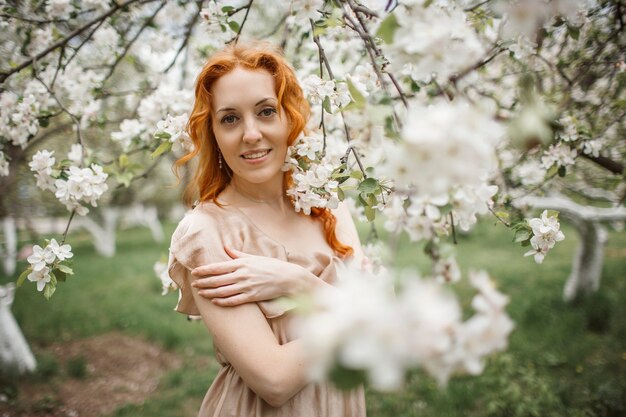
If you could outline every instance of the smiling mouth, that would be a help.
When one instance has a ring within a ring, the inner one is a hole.
[[[267,149],[269,150],[266,150],[251,152],[244,154],[241,155],[242,158],[247,159],[259,159],[267,155],[271,150],[272,149]]]

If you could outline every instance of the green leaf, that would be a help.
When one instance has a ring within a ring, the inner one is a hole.
[[[514,237],[514,242],[519,243],[527,240],[530,239],[531,235],[530,231],[526,230],[517,230]]]
[[[232,6],[223,6],[221,9],[223,13],[229,13],[236,9]]]
[[[355,170],[350,173],[350,177],[356,179],[360,181],[363,179],[363,175],[362,171],[358,170]]]
[[[19,288],[24,282],[30,272],[32,272],[32,267],[30,267],[21,273],[16,282],[16,286]]]
[[[73,275],[74,273],[72,268],[67,265],[63,264],[59,264],[57,267],[60,271],[64,273],[69,275]]]
[[[324,35],[326,32],[328,28],[327,26],[316,25],[314,28],[313,32],[313,36],[317,36]]]
[[[47,117],[40,117],[39,119],[38,117],[38,122],[40,126],[40,127],[45,128],[49,126],[49,118]]]
[[[118,160],[120,168],[125,168],[129,163],[129,158],[127,154],[124,153],[120,155]]]
[[[365,206],[364,211],[364,213],[366,217],[369,222],[373,222],[375,219],[376,214],[376,210],[370,206]]]
[[[358,109],[360,109],[364,107],[366,101],[365,98],[355,85],[352,82],[349,78],[347,80],[348,88],[353,100],[354,107]]]
[[[367,178],[361,182],[358,187],[357,190],[363,193],[375,193],[379,191],[380,190],[380,186],[377,180],[373,178]]]
[[[556,210],[547,210],[547,213],[548,217],[554,217],[558,219],[560,212]]]
[[[230,20],[229,22],[228,20],[228,24],[230,28],[233,32],[238,32],[240,28],[240,25],[235,21]]]
[[[343,190],[339,187],[337,189],[337,194],[340,201],[343,201],[345,198],[345,194]]]
[[[326,96],[323,101],[323,105],[322,103],[323,108],[327,113],[332,114],[331,107],[330,98],[327,96]]]
[[[580,35],[580,29],[577,27],[568,25],[567,28],[567,32],[569,36],[575,40],[578,40]]]
[[[133,178],[133,173],[131,172],[127,172],[125,173],[116,175],[116,179],[119,183],[124,185],[125,187],[129,187]]]
[[[167,132],[158,132],[153,135],[154,138],[162,140],[168,140],[171,138],[171,134]]]
[[[56,275],[51,271],[49,275],[50,275],[50,284],[56,286],[58,282]]]
[[[45,298],[49,300],[56,290],[56,289],[57,288],[49,283],[44,287],[43,293]]]
[[[56,274],[55,273],[58,282],[66,282],[67,276],[67,274],[57,269]]]
[[[384,42],[388,44],[392,44],[393,42],[395,32],[399,27],[398,21],[393,13],[390,13],[381,23],[377,32],[376,36],[381,38]]]
[[[163,143],[151,154],[151,158],[154,159],[161,155],[162,154],[169,151],[172,147],[172,143],[168,141]]]

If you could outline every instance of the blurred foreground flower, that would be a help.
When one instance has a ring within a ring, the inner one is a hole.
[[[342,266],[338,271],[337,287],[323,289],[314,295],[312,313],[303,317],[297,328],[310,352],[312,360],[311,376],[317,379],[325,378],[329,373],[331,378],[347,387],[361,383],[365,378],[375,389],[390,390],[401,388],[407,371],[421,367],[444,386],[451,376],[458,373],[480,374],[483,370],[485,357],[507,347],[508,337],[514,326],[504,309],[509,298],[498,292],[485,272],[470,272],[470,282],[478,292],[471,303],[476,313],[464,322],[460,304],[445,286],[432,279],[424,279],[411,272],[403,273],[401,292],[395,297],[393,290],[392,274],[383,270],[377,275]]]

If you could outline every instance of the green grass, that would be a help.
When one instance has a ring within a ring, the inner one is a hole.
[[[619,416],[626,414],[626,279],[626,258],[621,254],[626,248],[626,233],[611,233],[601,287],[598,293],[573,305],[562,302],[562,289],[568,274],[576,242],[574,230],[565,228],[566,240],[549,253],[543,265],[536,265],[532,259],[522,257],[525,249],[511,243],[511,234],[502,227],[483,222],[468,236],[459,236],[457,250],[459,262],[464,273],[471,267],[486,269],[511,300],[508,312],[516,323],[509,350],[490,359],[483,375],[476,377],[457,377],[442,391],[431,378],[418,372],[410,373],[405,389],[398,393],[367,392],[368,416],[431,416],[435,417],[486,416]],[[113,416],[172,417],[194,415],[217,369],[216,363],[205,359],[212,357],[212,347],[204,327],[200,322],[188,323],[184,316],[172,311],[176,295],[160,296],[160,284],[151,267],[167,251],[168,243],[155,244],[146,229],[119,232],[116,257],[106,259],[96,256],[86,235],[77,235],[70,238],[76,256],[75,275],[60,287],[49,302],[28,282],[17,291],[13,312],[43,366],[41,378],[59,378],[59,365],[45,350],[52,343],[69,341],[112,331],[142,336],[178,354],[183,360],[182,368],[169,372],[163,379],[157,392],[142,405],[127,405],[117,410]],[[428,263],[420,248],[401,239],[395,259],[396,266],[425,268]],[[74,371],[81,375],[83,366],[77,358]],[[469,301],[467,287],[460,285],[460,293]],[[17,277],[0,277],[0,284]],[[171,232],[173,228],[170,224],[165,232]]]

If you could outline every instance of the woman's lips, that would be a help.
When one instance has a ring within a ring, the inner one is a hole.
[[[265,159],[265,158],[271,151],[271,149],[264,149],[266,150],[250,151],[245,153],[241,155],[241,159],[242,158],[247,162],[260,162]]]

